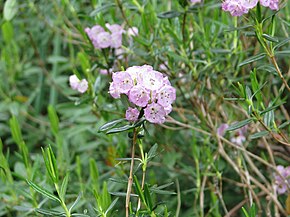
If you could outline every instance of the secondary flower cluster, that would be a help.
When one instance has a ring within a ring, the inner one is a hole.
[[[91,28],[85,28],[85,31],[96,49],[102,49],[110,47],[113,48],[120,48],[122,44],[122,35],[124,31],[121,25],[115,24],[111,25],[107,23],[106,25],[107,31],[101,26],[100,25],[96,25]]]
[[[86,79],[79,80],[79,78],[75,75],[71,75],[69,78],[69,82],[72,89],[76,90],[81,93],[87,92],[86,91],[88,88],[88,83]]]
[[[272,10],[278,10],[279,8],[279,0],[224,0],[222,4],[222,9],[231,13],[232,16],[240,16],[244,14],[248,13],[249,10],[253,8],[260,2],[261,5],[265,7],[269,7]]]
[[[134,66],[130,67],[125,71],[116,72],[112,74],[112,82],[110,85],[109,92],[113,98],[120,98],[121,94],[127,95],[130,102],[136,106],[135,108],[129,107],[126,112],[126,119],[130,121],[135,121],[139,119],[140,109],[144,109],[144,113],[145,119],[152,123],[156,123],[160,124],[165,122],[165,116],[169,114],[172,110],[172,104],[176,98],[176,92],[175,88],[171,86],[167,76],[165,76],[160,72],[154,70],[151,66],[147,65],[141,66]]]
[[[278,168],[277,169],[278,173],[276,173],[274,177],[275,179],[275,184],[277,188],[277,190],[276,188],[278,194],[283,194],[287,192],[287,189],[289,189],[290,183],[290,166],[286,167],[280,165],[276,167]]]

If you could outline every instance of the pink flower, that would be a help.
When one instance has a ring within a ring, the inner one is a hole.
[[[69,78],[69,82],[72,89],[77,90],[78,86],[80,81],[76,75],[71,75]]]
[[[124,31],[122,27],[123,26],[121,26],[118,24],[112,24],[112,25],[108,23],[105,24],[105,25],[109,30],[112,34],[117,33],[121,34],[125,32]]]
[[[248,13],[248,8],[247,8],[242,4],[242,0],[225,0],[222,4],[222,8],[225,12],[226,11],[230,12],[232,16],[240,16],[246,13]]]
[[[127,31],[128,36],[130,37],[134,36],[134,37],[138,36],[139,31],[138,28],[133,26],[134,27],[129,28]]]
[[[129,91],[133,86],[133,81],[131,77],[128,72],[124,71],[120,71],[120,72],[113,73],[112,77],[113,79],[113,83],[114,83],[116,88],[118,88],[120,93],[122,93],[127,94]]]
[[[139,73],[138,82],[147,89],[152,91],[160,89],[163,85],[163,77],[162,73],[161,73],[157,71],[151,70],[150,72],[150,70],[145,73]]]
[[[226,129],[230,126],[227,124],[221,124],[219,128],[217,130],[217,134],[220,136],[224,136]]]
[[[139,113],[139,110],[136,108],[127,107],[129,108],[126,110],[126,119],[129,121],[133,121],[131,122],[136,121],[138,120]]]
[[[109,25],[111,24],[106,24],[106,26],[109,31],[105,31],[104,28],[98,25],[95,26],[90,29],[89,27],[85,28],[85,31],[96,49],[102,49],[110,47],[114,48],[118,48],[121,47],[122,43],[122,35],[124,32],[123,28],[119,25],[117,24]]]
[[[235,144],[240,146],[246,141],[246,137],[245,135],[247,130],[247,126],[243,126],[245,127],[239,128],[236,132],[236,134],[232,137],[231,137],[230,141]]]
[[[99,33],[101,33],[105,31],[101,26],[97,25],[91,28],[91,29],[87,27],[86,29],[85,27],[85,31],[92,42],[95,48],[100,49],[100,47],[97,41],[97,37]]]
[[[241,0],[241,4],[244,5],[242,6],[248,9],[250,9],[254,8],[257,4],[259,0]]]
[[[150,99],[150,95],[149,91],[148,91],[143,87],[139,85],[133,86],[129,93],[129,98],[130,102],[134,103],[136,105],[141,107],[145,107]]]
[[[69,78],[69,82],[72,89],[76,90],[81,93],[87,92],[86,91],[88,88],[88,83],[86,79],[79,80],[77,76],[75,75],[71,75]]]
[[[103,49],[103,48],[107,48],[111,46],[112,39],[110,33],[106,32],[102,32],[100,33],[96,36],[96,40],[98,44],[99,47]]]
[[[278,165],[276,169],[277,169],[278,173],[275,173],[274,176],[276,188],[278,194],[282,194],[286,193],[290,186],[290,166],[289,166],[285,168],[284,166]]]
[[[118,33],[115,33],[111,34],[111,47],[114,48],[120,48],[122,45],[122,34]]]
[[[159,91],[157,95],[157,102],[161,105],[165,107],[170,105],[175,101],[176,97],[176,92],[175,88],[174,88],[170,85],[164,85]]]
[[[165,120],[165,116],[169,114],[172,110],[172,104],[176,98],[176,92],[175,88],[171,86],[168,78],[161,73],[157,71],[153,70],[152,66],[146,65],[141,66],[135,66],[129,67],[126,71],[122,72],[117,72],[112,74],[112,83],[110,84],[109,93],[115,98],[120,98],[120,94],[126,94],[130,102],[136,106],[144,108],[144,115],[146,120],[152,123],[163,123]],[[126,113],[126,117],[133,112],[129,108]]]
[[[119,91],[118,87],[116,87],[115,83],[112,82],[110,85],[109,89],[109,93],[112,97],[116,99],[119,98],[120,98],[120,96],[121,92]]]
[[[279,10],[279,0],[260,0],[260,4],[265,7],[268,7],[272,10]]]
[[[146,119],[147,120],[152,123],[155,123],[160,124],[165,122],[165,118],[166,114],[164,107],[157,103],[152,103],[148,105],[147,106],[144,110],[144,115]]]

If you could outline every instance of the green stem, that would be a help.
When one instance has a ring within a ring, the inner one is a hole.
[[[68,209],[63,199],[60,194],[59,187],[57,183],[53,184],[55,185],[55,188],[57,192],[59,198],[61,202],[61,205],[64,210],[67,217],[71,217],[70,211]]]
[[[132,147],[131,152],[131,160],[130,171],[128,181],[126,197],[126,202],[125,206],[126,212],[126,217],[129,217],[129,210],[130,196],[132,188],[133,180],[133,171],[134,165],[135,147],[137,139],[137,132],[136,128],[134,128],[133,133]]]

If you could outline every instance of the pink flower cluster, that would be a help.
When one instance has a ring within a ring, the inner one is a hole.
[[[283,194],[287,192],[287,188],[289,191],[290,181],[290,166],[286,167],[280,165],[276,168],[279,174],[275,173],[277,174],[274,175],[276,188],[278,194]]]
[[[86,79],[79,80],[79,78],[75,75],[71,75],[69,78],[69,82],[72,89],[76,90],[81,93],[87,92],[86,91],[88,88],[88,83]]]
[[[248,13],[249,10],[255,7],[258,3],[259,1],[262,6],[268,7],[272,10],[278,10],[279,8],[279,0],[224,0],[222,4],[222,9],[231,13],[232,16],[240,16],[244,14]]]
[[[111,25],[107,23],[106,25],[107,31],[101,26],[100,25],[96,25],[91,28],[85,28],[85,31],[96,49],[102,49],[110,47],[113,48],[120,48],[122,44],[122,35],[124,31],[121,25],[115,24]]]
[[[141,66],[134,66],[130,67],[125,71],[116,72],[112,74],[112,79],[113,81],[110,85],[109,92],[113,98],[120,98],[120,95],[123,94],[127,95],[130,102],[136,106],[135,108],[129,107],[126,112],[126,119],[130,121],[135,121],[138,119],[140,112],[140,108],[144,109],[144,113],[145,119],[152,123],[156,123],[160,124],[165,122],[165,116],[169,114],[172,110],[172,104],[176,98],[176,92],[175,88],[171,86],[171,84],[168,79],[168,77],[159,72],[154,70],[151,66],[147,65]]]

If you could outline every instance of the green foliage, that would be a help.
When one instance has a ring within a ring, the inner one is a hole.
[[[0,3],[3,12],[1,16],[0,55],[0,216],[6,217],[65,216],[104,217],[125,216],[125,201],[131,159],[135,163],[133,169],[133,183],[129,210],[132,216],[225,216],[229,213],[235,216],[253,217],[257,215],[286,216],[290,206],[286,194],[278,195],[275,190],[276,165],[289,166],[289,137],[290,133],[289,110],[289,91],[287,87],[289,80],[289,4],[284,0],[280,1],[280,10],[275,12],[260,5],[243,17],[232,17],[220,8],[221,1],[206,1],[192,5],[189,0],[167,1],[147,0],[85,1],[25,1],[7,0]],[[147,64],[167,75],[171,83],[176,88],[177,98],[166,124],[160,125],[149,124],[143,118],[134,123],[126,121],[124,113],[130,102],[124,99],[113,99],[108,93],[112,75],[101,74],[100,70],[121,71],[130,66]],[[98,24],[106,28],[105,23],[122,25],[125,31],[134,26],[138,27],[138,36],[130,36],[124,31],[122,50],[108,49],[99,50],[94,48],[84,29]],[[88,91],[82,95],[69,87],[69,76],[74,74],[88,81]],[[230,125],[221,135],[217,135],[218,129],[224,123]],[[131,156],[131,142],[136,138],[135,157]],[[236,144],[237,139],[244,139],[241,145]]]

